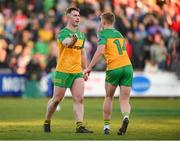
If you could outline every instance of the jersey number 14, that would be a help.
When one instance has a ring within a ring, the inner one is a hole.
[[[121,55],[124,53],[122,52],[126,50],[124,43],[124,40],[122,40],[123,44],[122,47],[119,40],[120,39],[115,39],[113,42],[116,46],[118,50],[118,53]]]

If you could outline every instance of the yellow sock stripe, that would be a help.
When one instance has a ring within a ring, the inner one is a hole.
[[[130,114],[129,112],[128,112],[122,112],[123,117],[127,116],[128,118]]]
[[[83,126],[83,122],[77,122],[76,124],[78,129],[80,126]]]
[[[104,125],[110,125],[110,120],[104,120]]]
[[[46,120],[45,119],[44,124],[50,124],[50,120]]]

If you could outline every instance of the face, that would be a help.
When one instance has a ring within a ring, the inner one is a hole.
[[[160,43],[161,41],[161,35],[157,33],[156,33],[154,37],[154,39],[156,43]]]
[[[70,14],[68,14],[68,21],[72,26],[77,27],[79,25],[80,19],[80,15],[78,11],[73,10],[73,12],[72,10]]]

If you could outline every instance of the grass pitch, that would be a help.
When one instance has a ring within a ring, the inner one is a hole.
[[[118,99],[114,99],[113,108],[113,112],[111,124],[111,135],[103,135],[102,129],[103,125],[102,114],[102,108],[103,98],[85,98],[85,122],[87,122],[87,127],[91,129],[96,133],[92,134],[75,134],[75,125],[72,108],[72,98],[67,98],[62,102],[61,107],[61,112],[56,112],[53,117],[52,124],[52,133],[43,133],[42,128],[46,106],[48,99],[12,99],[0,98],[0,140],[35,140],[66,140],[64,139],[72,140],[70,139],[77,140],[119,140],[134,139],[138,140],[142,139],[145,140],[154,139],[158,140],[169,139],[180,139],[180,99],[131,99],[132,111],[130,118],[130,122],[126,136],[118,136],[117,131],[120,125],[121,119],[121,112],[120,114]]]

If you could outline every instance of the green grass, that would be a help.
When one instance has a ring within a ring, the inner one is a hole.
[[[121,114],[119,108],[119,104],[117,99],[114,100],[113,108],[113,112],[111,124],[111,134],[108,136],[103,135],[102,132],[103,121],[102,118],[102,107],[103,99],[99,98],[95,99],[85,98],[85,122],[87,122],[87,127],[94,130],[96,132],[93,134],[75,134],[75,123],[72,110],[72,101],[70,98],[66,98],[61,105],[61,111],[54,114],[52,122],[52,133],[48,134],[42,132],[42,123],[43,123],[46,106],[48,99],[12,99],[0,98],[0,139],[3,140],[8,139],[15,140],[31,140],[35,139],[48,140],[58,140],[62,139],[87,140],[103,139],[110,140],[119,140],[134,139],[138,140],[143,139],[161,139],[159,140],[168,139],[180,139],[180,99],[131,99],[132,110],[129,127],[126,136],[118,136],[117,131],[120,125],[121,119]]]

